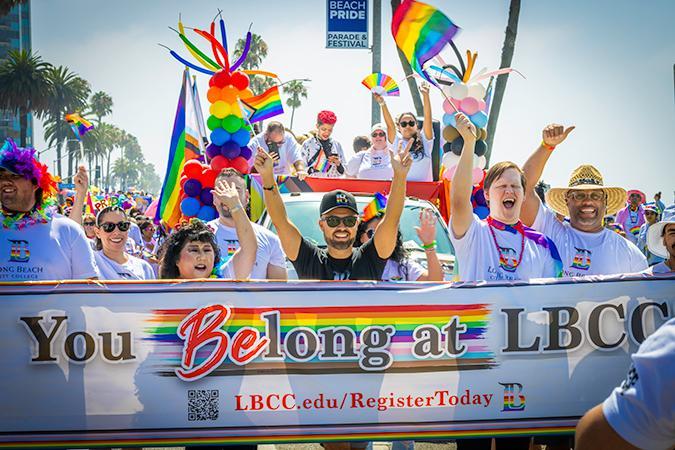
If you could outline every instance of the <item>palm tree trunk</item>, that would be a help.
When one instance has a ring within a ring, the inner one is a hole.
[[[20,108],[20,147],[26,147],[27,143],[27,134],[28,112],[26,108]]]
[[[295,107],[292,108],[292,113],[289,129],[293,130],[293,125],[294,117]]]
[[[423,103],[418,89],[416,80],[414,79],[412,69],[406,57],[401,50],[397,47],[398,56],[405,74],[417,116],[423,116]],[[391,0],[392,16],[402,1],[400,0]]]
[[[486,143],[488,148],[485,156],[489,167],[490,158],[500,110],[503,99],[509,74],[507,74],[497,76],[488,122]],[[505,68],[510,67],[512,62],[515,46],[521,2],[520,0],[511,0],[510,4],[508,22],[505,34],[505,38],[502,50],[502,54],[500,68]]]
[[[57,163],[56,172],[57,176],[60,177],[62,176],[61,168],[62,148],[64,144],[64,141],[57,141],[56,148],[56,165]]]

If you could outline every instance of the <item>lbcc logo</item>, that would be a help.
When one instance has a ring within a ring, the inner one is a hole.
[[[25,240],[9,240],[11,245],[10,250],[10,257],[9,262],[29,262],[30,258],[29,242]]]
[[[521,411],[525,409],[526,399],[522,393],[523,385],[519,383],[502,383],[498,383],[504,387],[504,394],[503,407],[502,411]]]

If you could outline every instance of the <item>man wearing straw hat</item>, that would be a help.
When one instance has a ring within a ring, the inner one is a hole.
[[[663,210],[661,221],[651,226],[647,232],[647,247],[650,252],[666,260],[652,266],[645,272],[652,274],[675,272],[675,205],[671,205]]]
[[[550,237],[556,244],[563,262],[563,277],[582,277],[592,275],[603,275],[640,272],[648,268],[646,258],[635,245],[613,232],[603,227],[603,216],[616,213],[624,204],[626,192],[623,188],[605,186],[600,172],[593,165],[581,165],[572,172],[567,187],[553,188],[545,194],[548,208],[543,205],[533,189],[541,177],[543,170],[555,147],[564,141],[574,127],[565,128],[561,125],[553,124],[547,126],[543,131],[541,144],[530,157],[523,167],[527,181],[526,198],[521,211],[521,221]],[[556,217],[556,213],[569,218],[569,222],[560,222]]]

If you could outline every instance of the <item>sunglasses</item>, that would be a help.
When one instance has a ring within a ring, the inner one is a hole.
[[[83,225],[86,226],[94,226],[95,224],[95,222],[93,221],[86,221],[88,222],[83,222]]]
[[[371,137],[375,138],[376,137],[384,137],[385,135],[385,133],[383,132],[375,132],[371,134]]]
[[[113,232],[116,227],[122,232],[125,232],[129,230],[130,226],[130,222],[126,221],[127,222],[110,223],[112,222],[101,223],[100,227],[104,232],[109,233]]]
[[[358,220],[356,216],[349,216],[343,217],[333,216],[329,216],[322,219],[329,227],[334,228],[338,226],[342,223],[345,226],[350,228],[355,226]]]
[[[403,128],[408,127],[413,127],[416,125],[416,121],[412,120],[408,121],[402,121],[398,124]]]
[[[605,199],[605,194],[601,192],[591,192],[590,194],[583,192],[579,191],[575,191],[568,194],[568,198],[569,197],[578,202],[586,200],[588,198],[593,201],[599,201]]]

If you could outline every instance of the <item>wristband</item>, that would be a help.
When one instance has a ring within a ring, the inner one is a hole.
[[[267,187],[268,186],[263,186],[263,189],[269,191],[270,191],[274,190],[275,186],[276,185],[274,185]]]
[[[556,147],[555,145],[553,146],[551,146],[547,144],[542,140],[541,145],[543,147],[549,150],[549,151],[553,151]]]
[[[236,212],[237,211],[242,209],[242,206],[240,205],[238,205],[232,208],[229,208],[229,212],[232,213]]]
[[[435,249],[437,245],[437,240],[436,242],[435,240],[430,243],[421,245],[422,248],[426,251],[426,250]]]

